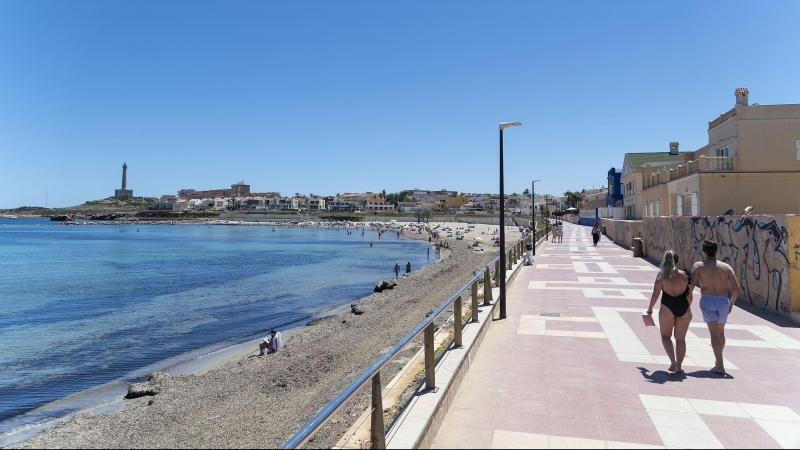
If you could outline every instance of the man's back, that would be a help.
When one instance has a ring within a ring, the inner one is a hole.
[[[701,294],[705,295],[728,296],[728,282],[732,279],[732,286],[736,286],[734,270],[727,264],[712,258],[694,264],[692,271],[692,279],[698,281],[701,287]]]

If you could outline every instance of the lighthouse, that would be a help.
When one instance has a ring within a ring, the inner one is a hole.
[[[123,163],[122,169],[122,185],[121,189],[115,190],[115,198],[126,198],[133,197],[133,191],[127,188],[127,169],[128,167],[126,163]]]

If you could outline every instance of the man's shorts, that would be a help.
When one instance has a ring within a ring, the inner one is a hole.
[[[716,321],[722,324],[726,324],[730,308],[730,301],[726,296],[704,295],[701,297],[699,305],[702,313],[704,322],[712,322]]]

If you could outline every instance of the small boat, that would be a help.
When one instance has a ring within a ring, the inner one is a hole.
[[[11,216],[7,216],[4,218],[11,219],[17,219],[18,217],[14,215],[9,215]]]

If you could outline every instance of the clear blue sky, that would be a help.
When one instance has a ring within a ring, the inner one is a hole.
[[[707,122],[733,106],[735,87],[749,87],[751,103],[800,103],[800,1],[729,2],[373,2],[27,1],[0,1],[0,208],[44,204],[47,189],[50,206],[67,206],[113,195],[125,160],[129,166],[129,186],[138,195],[156,196],[183,188],[218,189],[244,179],[254,190],[327,194],[413,188],[497,192],[498,122],[521,121],[524,126],[506,131],[506,192],[521,191],[538,177],[537,192],[556,193],[604,184],[608,168],[621,165],[625,151],[667,151],[669,141],[680,141],[682,150],[693,150],[707,143]]]

